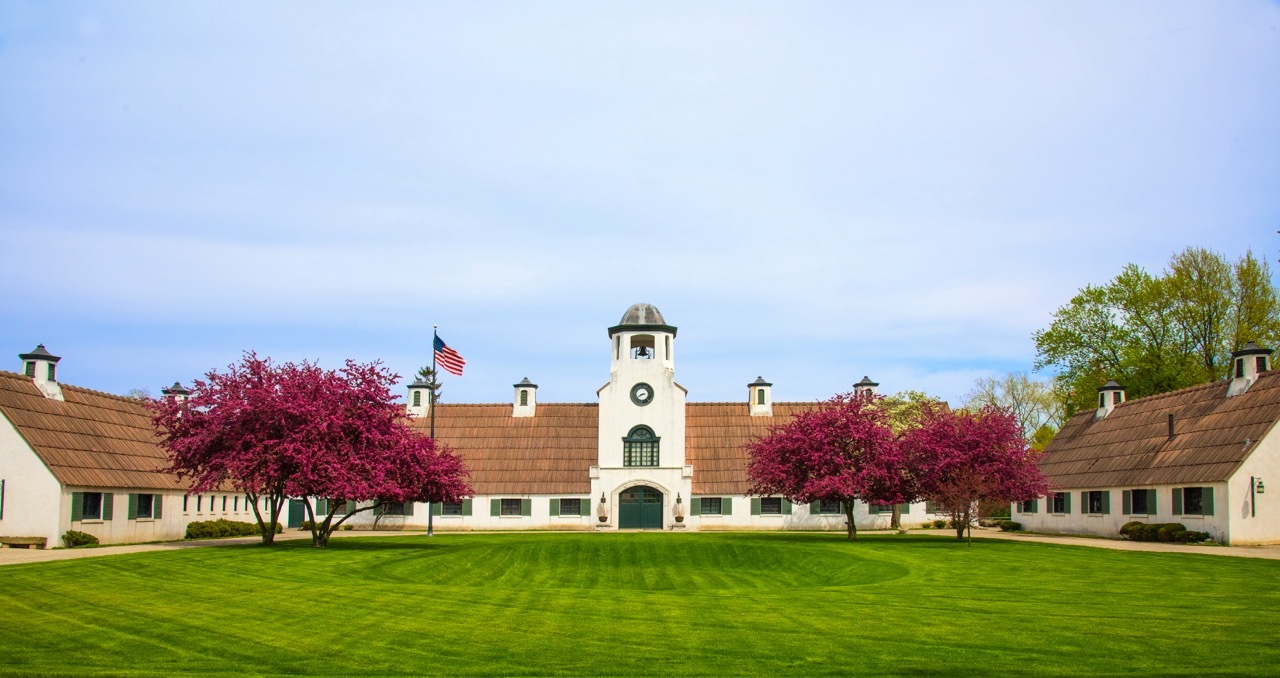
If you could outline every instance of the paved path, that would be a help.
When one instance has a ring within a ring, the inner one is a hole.
[[[1102,548],[1116,550],[1157,552],[1170,553],[1193,553],[1210,555],[1280,560],[1280,545],[1227,547],[1153,542],[1138,542],[1116,539],[1014,533],[1004,532],[997,529],[974,529],[973,536],[977,538],[989,538]],[[938,536],[947,536],[954,539],[954,530],[912,530],[911,534],[932,534]]]
[[[978,529],[973,532],[975,537],[1047,543],[1119,550],[1173,553],[1195,553],[1209,555],[1280,560],[1280,545],[1249,547],[1229,547],[1140,542],[1096,538],[1009,533],[993,529]],[[238,544],[252,544],[260,541],[259,537],[247,537],[72,549],[0,549],[0,566],[12,564],[31,563],[152,551],[167,551]],[[342,539],[355,537],[425,535],[419,531],[362,531],[335,532],[333,539]],[[912,534],[954,539],[954,533],[949,530],[911,530]],[[276,540],[292,540],[310,538],[310,532],[287,530],[276,536]]]
[[[261,542],[260,536],[157,543],[70,549],[20,549],[6,548],[0,549],[0,566],[14,564],[31,563],[154,551],[171,551],[192,548],[211,547],[240,544],[252,544]],[[334,533],[332,539],[342,539],[351,537],[425,535],[425,532],[405,531],[341,531]],[[274,538],[279,541],[284,540],[310,539],[310,531],[287,530]]]

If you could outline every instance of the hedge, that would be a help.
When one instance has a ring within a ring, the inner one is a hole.
[[[79,546],[99,544],[99,539],[95,536],[84,532],[72,530],[68,530],[62,537],[65,545],[69,548],[74,548]]]
[[[253,523],[220,519],[213,521],[196,521],[188,524],[185,535],[187,539],[194,539],[245,536],[253,536],[261,534],[258,525]],[[275,529],[277,534],[283,532],[282,526],[277,522]]]

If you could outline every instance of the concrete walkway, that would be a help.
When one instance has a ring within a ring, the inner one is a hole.
[[[1154,542],[1137,542],[1115,539],[1016,533],[1005,532],[992,528],[974,528],[973,537],[1035,542],[1109,549],[1116,550],[1170,553],[1192,553],[1209,555],[1280,560],[1280,545],[1228,547]],[[954,539],[955,535],[953,530],[912,530],[910,534],[922,534],[948,537]]]
[[[14,564],[33,563],[154,551],[171,551],[195,548],[261,543],[260,536],[184,541],[69,549],[24,549],[6,548],[0,549],[0,566]],[[331,539],[335,540],[355,537],[425,535],[425,531],[361,531],[336,531]],[[310,531],[287,530],[275,536],[276,541],[310,539]]]

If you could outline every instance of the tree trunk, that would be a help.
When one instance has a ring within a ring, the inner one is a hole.
[[[953,524],[956,530],[958,541],[964,541],[964,536],[968,521],[967,512],[963,513],[957,510],[953,510],[951,513]]]
[[[854,500],[842,500],[842,505],[845,511],[847,523],[847,538],[851,541],[856,541],[857,537],[857,530],[854,518]]]
[[[900,513],[898,504],[892,504],[891,523],[891,528],[895,529],[899,529],[901,526]]]

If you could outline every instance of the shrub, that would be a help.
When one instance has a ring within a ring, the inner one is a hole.
[[[1203,542],[1209,539],[1209,535],[1207,532],[1186,530],[1178,530],[1173,533],[1172,537],[1174,542],[1181,543],[1198,543]]]
[[[1142,525],[1140,541],[1158,541],[1158,534],[1161,524],[1151,523]]]
[[[308,520],[302,520],[298,528],[298,529],[302,531],[310,531],[314,529],[314,521]]]
[[[345,531],[349,531],[353,529],[354,526],[351,524],[342,524],[341,529]]]
[[[188,524],[186,531],[186,539],[194,539],[228,537],[260,535],[260,531],[257,524],[223,519],[212,521],[196,521]],[[276,523],[276,533],[282,532],[281,526]]]
[[[1003,520],[999,524],[1001,531],[1009,532],[1014,531],[1019,531],[1022,527],[1020,523],[1009,520]]]
[[[1137,541],[1142,541],[1141,531],[1144,524],[1140,521],[1131,521],[1124,524],[1120,529],[1120,533],[1125,539]]]
[[[944,519],[936,519],[932,521],[934,528],[940,529],[944,528],[948,526],[948,521]]]
[[[71,548],[87,545],[95,545],[99,543],[98,538],[93,535],[83,532],[72,530],[68,530],[62,538],[66,547]]]
[[[1174,542],[1174,533],[1181,531],[1187,531],[1184,525],[1176,523],[1169,523],[1160,525],[1157,534],[1159,542]]]

